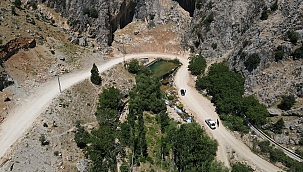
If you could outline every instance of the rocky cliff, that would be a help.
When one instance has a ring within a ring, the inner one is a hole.
[[[118,29],[122,29],[128,24],[133,21],[144,21],[147,23],[147,27],[152,28],[157,25],[165,24],[171,21],[179,24],[175,29],[178,32],[187,28],[189,21],[189,13],[193,14],[194,7],[194,3],[189,3],[186,1],[180,1],[183,6],[191,12],[186,12],[181,8],[179,8],[178,2],[169,0],[114,0],[110,1],[106,0],[82,0],[84,1],[68,0],[64,1],[60,0],[29,0],[24,4],[30,4],[35,3],[40,4],[44,4],[48,7],[52,8],[62,16],[60,17],[67,18],[67,23],[70,28],[65,28],[72,30],[70,41],[74,43],[80,43],[79,39],[82,38],[82,45],[86,45],[87,39],[95,41],[101,49],[107,52],[110,51],[110,47],[113,41],[113,33]]]
[[[294,59],[292,56],[296,49],[300,48],[303,34],[302,29],[303,6],[302,1],[298,0],[236,0],[214,0],[210,1],[202,0],[197,0],[196,8],[190,28],[184,38],[187,46],[192,52],[201,53],[207,58],[216,58],[220,57],[225,53],[231,50],[231,53],[227,61],[229,65],[233,70],[242,74],[246,79],[245,87],[248,94],[254,94],[267,106],[273,106],[279,101],[282,95],[289,95],[302,96],[302,60],[298,58]],[[276,55],[279,49],[284,52],[277,56]]]

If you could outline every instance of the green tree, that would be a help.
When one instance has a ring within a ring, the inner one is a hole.
[[[141,66],[140,68],[139,61],[136,59],[132,59],[128,64],[128,69],[127,67],[128,72],[135,74],[137,74],[140,70]]]
[[[172,151],[174,155],[174,160],[177,167],[179,171],[203,171],[203,169],[209,169],[212,161],[213,161],[216,155],[218,144],[216,141],[209,138],[201,127],[201,126],[196,123],[192,123],[188,124],[183,124],[178,128],[174,130],[169,130],[168,136],[172,143]]]
[[[96,85],[100,85],[102,82],[101,76],[99,76],[99,71],[96,65],[95,64],[94,62],[92,69],[91,70],[91,75],[90,79],[92,83]]]
[[[285,125],[284,126],[284,122],[283,118],[280,118],[273,126],[273,128],[272,128],[275,133],[281,134],[282,133],[282,129],[283,129]]]
[[[190,57],[190,61],[188,66],[188,70],[190,71],[192,75],[196,75],[196,76],[201,74],[204,73],[205,69],[207,65],[206,66],[206,61],[204,57],[200,54],[195,56]]]
[[[290,42],[296,45],[297,42],[299,38],[299,33],[292,31],[288,31],[287,34],[288,39],[289,37]]]
[[[292,95],[284,96],[286,95],[282,96],[282,100],[280,104],[279,103],[278,108],[282,109],[283,110],[290,110],[292,106],[296,103],[295,97]]]
[[[78,147],[81,149],[85,148],[88,145],[86,145],[88,142],[88,140],[90,136],[88,132],[86,131],[85,131],[84,127],[79,125],[78,127],[77,125],[77,132],[75,134],[74,139]]]
[[[227,167],[226,168],[222,162],[212,161],[210,165],[210,167],[208,171],[211,172],[229,172],[229,169]]]
[[[232,171],[230,172],[253,172],[254,170],[250,167],[239,162],[235,163],[233,163],[232,166]]]
[[[244,64],[247,70],[251,72],[252,71],[258,67],[260,63],[260,58],[258,54],[256,53],[252,53],[254,54],[249,55],[248,59],[244,62]]]

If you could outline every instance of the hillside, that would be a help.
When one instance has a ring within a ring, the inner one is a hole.
[[[207,60],[209,64],[218,61],[226,61],[230,69],[245,77],[245,95],[255,95],[262,104],[275,112],[269,119],[269,125],[273,124],[281,118],[286,122],[281,134],[276,134],[268,129],[268,134],[278,142],[289,148],[302,151],[303,131],[303,81],[302,66],[303,28],[302,24],[303,14],[303,2],[299,0],[235,0],[231,2],[227,0],[117,0],[86,0],[80,1],[72,0],[68,1],[56,0],[24,0],[19,8],[8,0],[0,1],[0,63],[0,123],[9,116],[9,111],[19,104],[39,86],[60,75],[65,75],[71,72],[91,68],[93,63],[104,63],[107,59],[132,53],[153,52],[176,54],[182,54],[188,51],[194,54],[202,54]],[[52,156],[60,143],[66,152],[75,146],[69,133],[74,131],[73,125],[74,121],[60,131],[54,131],[59,128],[43,128],[41,124],[55,125],[52,122],[58,112],[49,117],[43,116],[34,124],[32,130],[40,134],[44,132],[52,133],[51,138],[55,138],[61,134],[67,136],[65,140],[56,140],[57,145],[50,150],[36,150],[41,152],[48,151],[48,156]],[[97,126],[93,115],[95,108],[85,107],[96,103],[96,97],[89,97],[72,99],[66,94],[54,101],[50,109],[58,110],[62,100],[78,103],[85,99],[83,114],[90,110],[87,122],[88,128]],[[40,168],[62,168],[62,163],[66,164],[65,169],[76,170],[74,164],[84,156],[77,148],[73,155],[68,155],[60,161],[53,159],[51,163]],[[122,76],[111,74],[125,73],[120,65],[104,75],[109,75],[106,79],[107,86],[129,84],[125,90],[129,90],[134,79],[130,76],[123,76],[125,80],[119,80]],[[280,110],[278,106],[286,94],[294,97],[296,102],[290,110]],[[14,160],[18,162],[18,155],[26,152],[21,159],[34,152],[27,151],[33,147],[28,146],[29,140],[26,135],[24,145],[14,149],[19,153],[14,154]],[[92,93],[101,91],[101,88],[92,88],[85,82],[70,90],[78,89]],[[54,120],[58,123],[73,120],[73,115]],[[251,140],[246,137],[242,138],[247,145],[251,145]],[[40,161],[35,163],[43,163],[45,157],[40,157]],[[35,134],[33,140],[38,141],[39,135]],[[61,112],[66,115],[72,112]]]

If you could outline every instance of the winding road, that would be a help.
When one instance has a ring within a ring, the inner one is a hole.
[[[178,58],[183,64],[176,74],[175,80],[175,84],[178,90],[182,88],[186,90],[186,96],[180,96],[180,100],[185,106],[185,107],[196,113],[195,119],[202,125],[204,125],[207,131],[211,136],[219,142],[219,148],[217,154],[217,159],[229,167],[229,162],[227,154],[227,147],[229,147],[246,160],[253,163],[259,170],[257,171],[267,171],[271,172],[278,171],[282,171],[279,168],[264,160],[253,153],[250,150],[247,146],[233,136],[227,131],[223,125],[213,131],[209,129],[204,122],[205,118],[219,119],[215,111],[215,107],[193,87],[189,86],[189,73],[187,69],[188,63],[187,56],[182,56],[166,54],[152,53],[147,53],[145,54],[129,54],[125,56],[125,60],[140,57],[153,57],[174,58]],[[10,150],[11,146],[19,139],[32,124],[35,120],[48,106],[54,98],[60,94],[58,86],[57,78],[53,78],[53,79],[42,85],[31,95],[21,102],[9,112],[9,115],[0,126],[0,164],[4,161],[6,153]],[[62,91],[72,86],[73,85],[82,81],[90,76],[90,70],[67,74],[60,77]],[[109,60],[105,63],[97,65],[100,72],[102,72],[123,61],[123,57]]]

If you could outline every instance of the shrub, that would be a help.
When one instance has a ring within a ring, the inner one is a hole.
[[[21,8],[21,0],[15,0],[14,2],[14,6],[18,8]]]
[[[202,38],[202,34],[201,30],[198,30],[197,33],[198,38],[201,39]]]
[[[278,8],[278,0],[277,0],[272,4],[271,9],[271,11],[276,11]]]
[[[279,103],[278,108],[282,109],[283,110],[290,110],[292,106],[296,103],[295,97],[292,95],[288,95],[290,96],[282,96],[282,100],[280,104]]]
[[[51,54],[55,54],[55,51],[54,50],[50,50]]]
[[[262,11],[260,19],[263,20],[267,20],[268,18],[268,12],[267,7],[264,7]]]
[[[303,46],[299,47],[301,48],[296,49],[292,55],[293,55],[293,59],[295,60],[298,59],[303,58]]]
[[[296,32],[292,31],[288,31],[287,33],[287,37],[288,37],[291,43],[296,44],[299,38],[299,34]]]
[[[83,11],[83,15],[88,15],[88,17],[97,18],[98,18],[98,11],[94,8],[84,8]]]
[[[269,152],[271,148],[270,145],[270,141],[266,140],[264,141],[259,142],[258,146],[259,146],[261,154],[262,153],[268,153]]]
[[[257,53],[253,53],[253,55],[252,53],[244,63],[245,66],[247,70],[251,72],[253,70],[257,68],[260,62],[260,58],[258,54]]]
[[[150,20],[153,20],[155,16],[154,14],[149,14]]]
[[[60,155],[59,154],[59,151],[55,151],[54,154],[56,156]]]
[[[0,45],[4,42],[2,41],[4,40],[0,39]]]
[[[282,60],[284,55],[283,46],[279,45],[277,48],[277,50],[275,52],[275,61],[278,62],[280,60]]]
[[[218,48],[217,47],[217,43],[212,43],[211,47],[214,49]]]
[[[239,162],[232,164],[232,171],[230,172],[253,172],[254,170],[250,167]]]
[[[200,44],[200,41],[194,41],[194,44],[196,48],[198,48]]]
[[[11,9],[12,15],[17,15],[15,8],[15,6],[11,6]]]
[[[41,134],[39,138],[39,140],[42,146],[47,145],[50,143],[47,141],[46,140],[46,136],[43,134]]]

